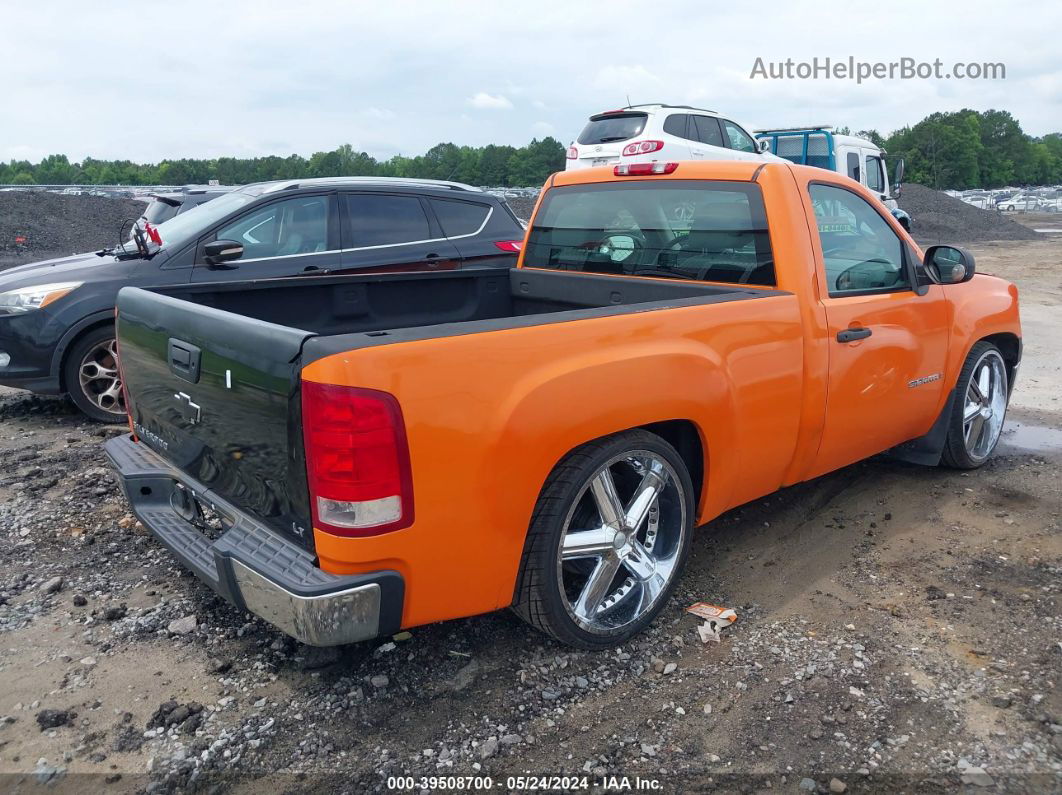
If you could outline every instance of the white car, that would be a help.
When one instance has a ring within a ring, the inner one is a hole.
[[[996,208],[1003,212],[1033,212],[1041,209],[1042,202],[1038,197],[1024,194],[1018,194],[1008,199],[997,203]]]
[[[644,163],[658,161],[703,160],[747,160],[780,161],[780,157],[765,151],[768,145],[759,143],[743,126],[712,111],[677,105],[645,104],[594,114],[567,152],[566,171],[621,163]]]

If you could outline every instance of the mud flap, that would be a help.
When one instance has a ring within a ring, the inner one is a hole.
[[[941,413],[929,431],[925,435],[916,438],[890,449],[887,453],[894,458],[910,463],[928,466],[935,466],[939,465],[946,442],[956,398],[956,390],[953,389],[949,396]]]

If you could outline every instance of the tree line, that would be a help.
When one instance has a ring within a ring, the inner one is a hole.
[[[441,179],[487,186],[540,186],[550,174],[565,167],[565,147],[551,136],[520,147],[494,144],[478,147],[441,143],[416,157],[396,156],[382,162],[345,144],[332,151],[315,153],[308,158],[295,154],[285,157],[233,158],[164,160],[156,164],[140,164],[125,160],[103,160],[89,158],[71,163],[66,155],[51,155],[36,163],[15,160],[0,164],[0,184],[166,185],[205,184],[215,179],[224,185],[236,185],[269,180],[337,176],[372,176]]]
[[[494,144],[478,147],[441,143],[417,157],[397,156],[381,161],[346,144],[328,152],[317,152],[310,156],[162,160],[156,164],[139,164],[126,160],[101,160],[90,158],[72,164],[65,155],[51,155],[36,163],[15,160],[0,164],[0,183],[31,184],[163,185],[204,184],[214,179],[228,186],[268,180],[334,176],[377,176],[442,179],[489,186],[540,186],[550,173],[565,168],[565,146],[550,136],[521,147]],[[858,132],[886,150],[893,162],[899,157],[906,159],[906,180],[941,189],[993,188],[1008,185],[1039,185],[1062,184],[1062,133],[1053,133],[1037,138],[1025,134],[1017,120],[1007,111],[964,111],[935,113],[912,126],[903,127],[885,137],[873,129]]]
[[[935,112],[913,126],[906,126],[884,137],[875,130],[866,130],[854,133],[870,139],[886,150],[892,163],[901,156],[905,161],[906,181],[915,182],[939,189],[997,188],[1005,186],[1062,184],[1062,133],[1053,133],[1037,138],[1024,133],[1019,123],[1009,112],[992,110],[982,112],[964,109],[956,112]]]

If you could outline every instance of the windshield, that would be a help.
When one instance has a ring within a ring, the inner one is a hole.
[[[549,189],[534,219],[525,249],[524,266],[594,273],[605,273],[772,286],[776,280],[762,197],[758,185],[726,181],[668,182],[635,181],[620,183],[595,183]]]

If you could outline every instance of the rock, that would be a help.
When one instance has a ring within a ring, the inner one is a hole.
[[[147,723],[147,728],[150,729],[166,725],[166,719],[172,712],[178,708],[177,702],[173,700],[169,700],[160,704],[159,706],[149,719]]]
[[[186,635],[195,631],[198,623],[196,616],[193,614],[171,621],[167,626],[168,632],[174,635]]]
[[[334,664],[340,660],[340,651],[336,646],[320,647],[303,646],[299,650],[299,657],[297,661],[297,667],[301,670],[314,670],[324,668]]]
[[[823,734],[822,730],[816,728],[809,731],[809,737],[814,740],[822,739]]]
[[[926,599],[931,601],[936,600],[942,600],[946,598],[946,593],[937,586],[931,585],[926,587]]]
[[[500,741],[501,745],[515,745],[523,743],[523,738],[518,734],[509,734],[502,737]]]
[[[60,576],[55,576],[46,581],[39,586],[38,590],[46,594],[52,594],[60,591],[63,585],[63,578]]]
[[[80,664],[88,667],[92,667],[96,665],[97,661],[95,657],[91,656],[86,656],[80,660]]]
[[[673,662],[669,662],[664,666],[663,671],[663,675],[668,675],[674,672],[678,668],[677,664]]]
[[[705,703],[703,709],[704,714],[708,715],[712,714],[713,707],[711,703]]]
[[[113,605],[106,608],[103,613],[103,618],[107,621],[115,621],[125,617],[127,614],[127,607],[125,603],[116,606]]]
[[[492,736],[478,746],[477,752],[480,758],[485,759],[492,757],[497,753],[499,746],[498,740]]]
[[[370,679],[372,686],[378,689],[386,688],[389,683],[389,677],[384,674],[373,675]]]
[[[996,695],[991,700],[992,706],[1002,709],[1006,709],[1010,707],[1012,703],[1012,698],[1002,695]]]
[[[233,664],[232,659],[222,658],[211,658],[208,660],[207,669],[209,673],[225,673],[229,671]]]
[[[813,779],[805,777],[800,780],[799,787],[800,790],[811,792],[816,792],[818,787],[817,783]]]
[[[994,780],[982,767],[974,766],[966,768],[961,775],[961,779],[962,783],[974,786],[983,787],[990,787],[994,785]]]
[[[455,692],[461,692],[474,682],[480,671],[480,664],[477,660],[473,659],[460,669],[447,684],[448,688]]]
[[[651,757],[655,757],[657,751],[656,746],[649,744],[645,743],[641,743],[640,747],[642,755]]]
[[[829,791],[837,795],[846,792],[847,786],[844,782],[836,778],[831,778],[829,785]]]
[[[70,710],[66,710],[44,709],[37,713],[36,720],[41,730],[42,731],[71,724],[77,713]]]
[[[72,599],[72,604],[77,607],[82,607],[87,605],[87,599],[84,595],[80,594],[75,594]]]

